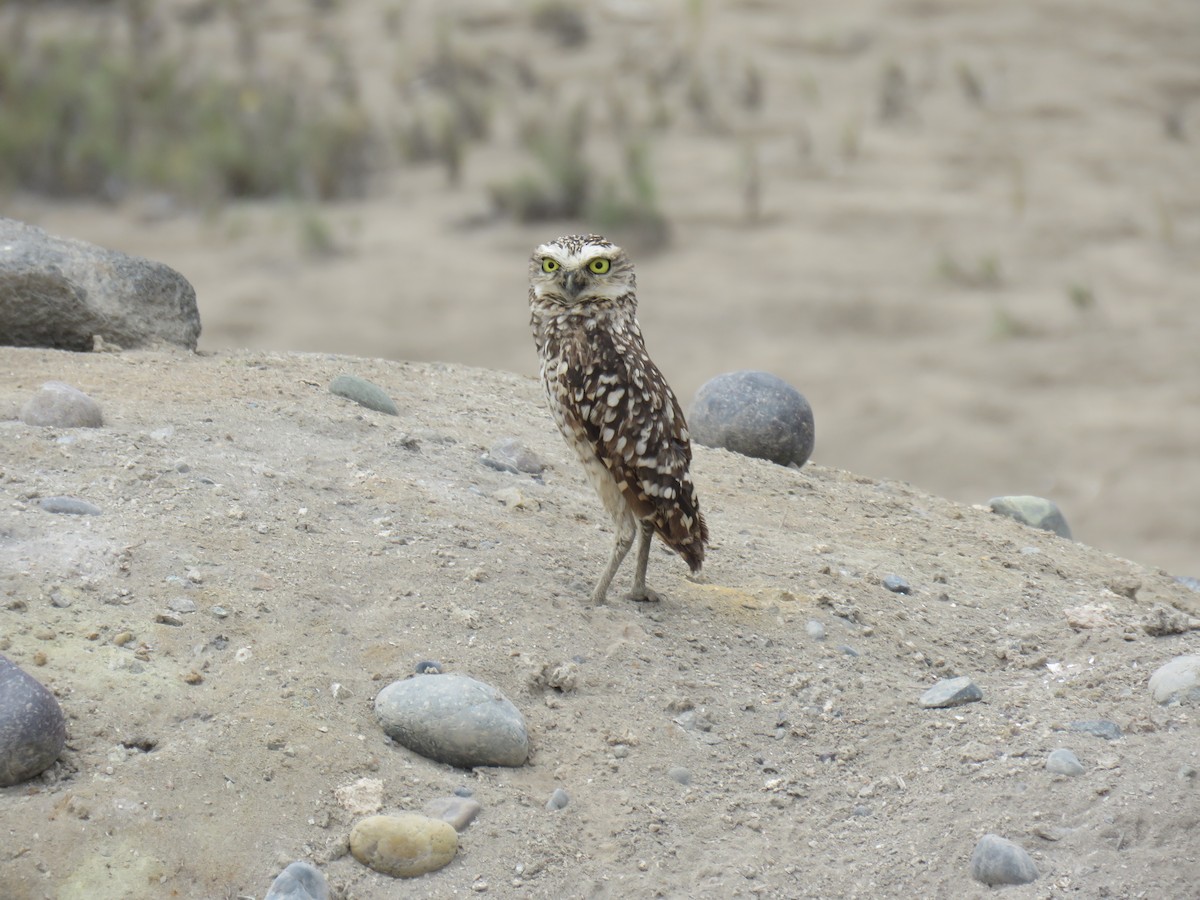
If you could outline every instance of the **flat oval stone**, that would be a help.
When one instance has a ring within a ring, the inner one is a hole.
[[[1038,873],[1035,865],[1028,852],[1018,845],[995,834],[985,834],[978,842],[971,856],[971,873],[975,879],[989,886],[1013,884],[1027,884],[1037,879]]]
[[[43,384],[40,389],[21,409],[19,417],[25,425],[48,427],[102,427],[102,417],[100,407],[91,397],[74,387],[61,382],[51,381]]]
[[[1159,704],[1176,703],[1200,704],[1200,655],[1183,655],[1172,659],[1154,672],[1149,681],[1149,686],[1154,700]]]
[[[65,718],[56,699],[50,691],[5,656],[0,653],[0,787],[7,787],[37,776],[55,762],[62,750],[66,735]]]
[[[394,740],[411,750],[436,761],[466,768],[477,766],[520,766],[527,760],[529,749],[528,735],[523,715],[502,693],[493,687],[461,674],[441,674],[416,677],[392,683],[377,694],[374,707],[384,731]]]
[[[273,882],[264,900],[329,900],[330,892],[326,879],[321,871],[307,861],[295,861],[287,866]]]
[[[982,692],[966,675],[957,678],[941,680],[926,691],[919,700],[919,705],[924,708],[947,708],[981,700]]]
[[[393,401],[383,389],[370,382],[352,375],[339,375],[330,383],[329,390],[336,395],[342,396],[370,409],[392,415],[398,415],[398,410]]]
[[[458,846],[457,832],[449,823],[415,814],[404,814],[395,816],[377,815],[360,820],[352,829],[349,841],[351,852],[358,861],[381,873],[396,877],[416,877],[444,867],[455,857]]]
[[[100,515],[103,511],[93,504],[77,498],[61,496],[42,497],[38,501],[39,507],[49,513],[75,515]]]

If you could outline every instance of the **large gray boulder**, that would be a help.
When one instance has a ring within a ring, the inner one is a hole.
[[[0,216],[0,345],[52,348],[77,351],[91,351],[96,339],[128,349],[170,343],[194,350],[201,328],[194,289],[183,276],[164,264],[123,254],[81,241],[56,237],[34,226]]]

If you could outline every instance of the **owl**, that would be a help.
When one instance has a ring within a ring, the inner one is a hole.
[[[645,586],[651,540],[655,534],[697,573],[702,566],[708,534],[689,469],[692,457],[689,434],[679,403],[664,378],[647,353],[636,314],[636,286],[633,266],[626,252],[598,235],[559,237],[538,247],[531,256],[529,296],[532,332],[540,361],[540,374],[552,415],[567,443],[573,448],[615,527],[615,541],[609,560],[593,591],[592,603],[601,604],[636,535],[639,541],[631,600],[656,601],[659,596]]]

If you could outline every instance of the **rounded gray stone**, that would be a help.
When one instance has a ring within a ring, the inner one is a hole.
[[[919,700],[919,705],[924,708],[944,708],[957,706],[982,700],[982,692],[966,675],[952,679],[947,679],[940,681],[926,691]]]
[[[1070,776],[1077,776],[1084,773],[1085,769],[1073,751],[1065,748],[1058,748],[1048,755],[1045,765],[1046,769],[1052,773]]]
[[[1028,852],[1018,845],[995,834],[985,834],[977,843],[971,855],[971,873],[973,878],[989,886],[1019,884],[1027,884],[1036,880],[1038,876],[1036,867]]]
[[[768,460],[778,464],[802,466],[810,457],[814,444],[814,423],[812,409],[804,396],[783,380],[767,372],[743,370],[717,376],[705,383],[695,395],[688,417],[689,430],[695,441],[703,446],[722,448],[744,455]]]
[[[679,766],[675,766],[668,769],[667,774],[669,778],[678,783],[685,786],[690,784],[692,779],[691,773],[687,768]]]
[[[1067,728],[1071,731],[1088,734],[1102,739],[1111,741],[1120,739],[1123,735],[1119,725],[1109,720],[1080,720],[1069,723]]]
[[[57,381],[44,382],[38,391],[24,404],[19,414],[20,421],[29,426],[70,428],[75,427],[102,427],[102,415],[99,405],[89,396],[73,386]]]
[[[565,808],[570,802],[569,796],[566,791],[561,788],[556,788],[552,793],[546,804],[547,811],[555,811]]]
[[[519,710],[496,688],[460,673],[416,677],[392,683],[376,696],[375,709],[383,729],[391,738],[411,750],[436,761],[465,768],[477,766],[521,766],[528,758],[529,744],[525,721]]]
[[[1152,675],[1149,681],[1149,687],[1155,702],[1162,704],[1174,703],[1185,704],[1200,704],[1200,655],[1184,655],[1176,657],[1157,669]]]
[[[826,628],[820,621],[814,620],[809,620],[805,627],[807,635],[814,640],[821,641],[825,640],[826,636]]]
[[[1053,532],[1064,538],[1072,539],[1072,533],[1062,513],[1054,502],[1044,498],[1026,495],[994,497],[987,502],[993,512],[1012,518],[1029,526]]]
[[[318,868],[305,861],[297,861],[288,865],[274,880],[264,900],[329,900],[330,892],[325,876]]]
[[[100,515],[103,511],[93,504],[78,498],[55,496],[40,498],[38,502],[39,507],[48,513],[76,515]]]
[[[56,699],[50,691],[5,656],[0,653],[0,787],[7,787],[37,776],[55,762],[64,747],[66,733],[65,718]]]
[[[491,468],[516,474],[521,473],[537,475],[544,471],[545,466],[536,453],[517,438],[507,437],[496,441],[481,458],[482,462]]]
[[[334,378],[330,384],[329,389],[333,394],[347,398],[367,408],[391,415],[398,415],[398,410],[390,396],[380,387],[364,379],[351,375],[342,374]]]

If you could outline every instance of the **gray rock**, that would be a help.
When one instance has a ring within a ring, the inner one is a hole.
[[[1043,498],[1025,495],[995,497],[987,502],[993,512],[1012,518],[1029,526],[1053,532],[1064,538],[1071,539],[1072,533],[1060,510],[1054,502]]]
[[[384,390],[369,381],[350,375],[343,374],[334,378],[330,384],[329,389],[333,394],[347,398],[367,408],[391,415],[398,415],[398,410],[391,398]]]
[[[484,455],[480,457],[481,462],[491,468],[512,473],[539,474],[544,470],[544,464],[534,452],[516,438],[508,437],[495,442]]]
[[[20,410],[19,417],[24,424],[32,426],[71,428],[76,427],[102,427],[102,416],[100,407],[91,397],[74,387],[57,381],[51,381],[43,384],[39,390]]]
[[[1174,658],[1156,670],[1150,678],[1149,685],[1153,698],[1157,703],[1200,704],[1200,655],[1182,655]]]
[[[565,808],[569,803],[569,796],[566,791],[561,788],[556,788],[552,793],[546,805],[547,811],[555,811]]]
[[[1120,727],[1113,722],[1108,720],[1082,720],[1069,723],[1068,729],[1075,732],[1088,734],[1110,741],[1119,739],[1123,736]]]
[[[814,640],[821,641],[825,640],[826,636],[826,628],[820,621],[814,620],[809,620],[806,624],[805,629],[808,636]]]
[[[882,586],[888,591],[901,594],[911,594],[911,588],[907,581],[899,576],[893,574],[889,574],[882,579]]]
[[[919,705],[924,708],[948,708],[982,700],[982,693],[969,677],[962,676],[951,679],[947,679],[940,681],[926,691],[919,700]]]
[[[724,448],[743,455],[769,460],[781,465],[801,466],[808,460],[814,445],[814,424],[812,410],[804,396],[780,378],[762,371],[738,371],[720,375],[706,382],[695,395],[687,418],[690,432],[697,443],[710,447]]]
[[[447,822],[453,826],[457,832],[463,832],[476,817],[482,808],[481,803],[471,797],[455,795],[436,798],[426,803],[422,811],[425,816]]]
[[[7,787],[37,776],[56,761],[64,746],[66,734],[65,718],[57,701],[50,691],[5,656],[0,653],[0,787]]]
[[[985,834],[977,843],[971,855],[971,873],[973,878],[989,886],[1031,883],[1037,879],[1038,873],[1035,865],[1028,852],[1018,845],[995,834]]]
[[[329,900],[330,896],[329,888],[323,873],[313,865],[305,861],[295,861],[287,866],[275,879],[269,889],[264,900]]]
[[[682,785],[686,785],[691,784],[692,776],[689,770],[683,767],[676,766],[668,769],[667,773],[668,777]]]
[[[56,514],[89,515],[100,515],[103,511],[93,504],[77,498],[57,497],[44,497],[39,499],[38,506],[46,512]]]
[[[1046,769],[1052,773],[1070,776],[1077,776],[1084,773],[1085,769],[1073,751],[1065,748],[1058,748],[1048,755],[1045,765]]]
[[[436,761],[466,768],[477,766],[521,766],[528,758],[529,744],[525,722],[519,710],[495,688],[460,673],[412,678],[396,682],[384,688],[376,697],[375,708],[383,729],[392,739],[413,751]]]
[[[0,217],[0,343],[13,346],[44,347],[76,351],[92,351],[97,339],[128,349],[168,343],[194,350],[201,328],[194,289],[179,273],[160,263],[128,255],[80,241],[59,238],[19,221]]]

